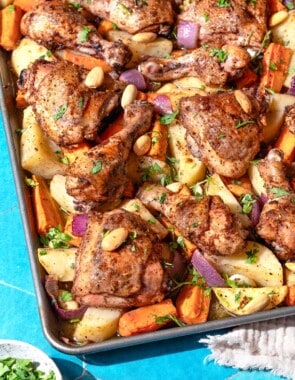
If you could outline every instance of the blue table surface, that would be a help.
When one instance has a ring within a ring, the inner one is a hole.
[[[238,369],[220,366],[212,362],[207,362],[206,358],[210,353],[207,347],[198,343],[199,339],[207,335],[202,334],[111,351],[85,356],[75,356],[62,353],[53,348],[44,337],[39,319],[37,302],[32,279],[24,234],[8,149],[2,118],[0,118],[0,167],[1,175],[0,200],[0,339],[13,339],[25,341],[38,347],[48,354],[56,363],[62,373],[64,380],[93,379],[103,380],[132,379],[137,380],[178,379],[230,379],[241,380],[246,379],[265,380],[278,380],[283,378],[275,376],[267,371],[242,371]]]

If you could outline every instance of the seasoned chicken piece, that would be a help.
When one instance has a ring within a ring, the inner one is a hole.
[[[163,245],[157,238],[150,228],[149,223],[145,221],[139,216],[124,210],[117,209],[103,214],[94,212],[90,213],[86,232],[79,250],[76,264],[74,281],[72,291],[73,297],[82,305],[122,308],[137,307],[160,302],[164,297],[168,289],[165,271],[161,264]],[[117,248],[104,250],[102,242],[107,235],[120,228],[125,230],[126,237]]]
[[[241,76],[248,65],[250,61],[250,55],[243,49],[236,46],[226,45],[221,49],[217,49],[208,47],[196,49],[190,52],[175,58],[158,58],[152,57],[143,62],[138,66],[143,75],[153,81],[165,82],[186,76],[197,76],[208,85],[224,86],[226,82],[232,80]]]
[[[100,128],[102,121],[113,111],[119,106],[120,94],[120,86],[113,85],[114,90],[119,90],[116,92],[110,91],[104,92],[102,86],[100,91],[95,89],[90,89],[84,84],[84,80],[88,72],[80,67],[64,61],[50,62],[42,60],[38,60],[33,63],[29,69],[23,71],[18,82],[18,86],[24,91],[27,102],[32,105],[36,117],[40,126],[49,137],[60,146],[64,146],[81,142],[85,139],[90,140],[95,140],[97,136],[97,132]]]
[[[123,68],[129,61],[132,55],[128,47],[120,41],[110,42],[103,39],[98,33],[95,27],[87,22],[87,21],[74,7],[61,1],[56,0],[52,1],[46,1],[37,5],[23,16],[21,23],[21,31],[23,35],[30,38],[51,50],[66,48],[73,49],[92,56],[103,58],[111,66],[117,69]]]
[[[258,117],[261,110],[260,103],[251,91],[245,92],[239,90],[235,92],[228,92],[218,93],[206,96],[196,95],[192,97],[182,98],[180,102],[180,115],[189,138],[189,148],[194,143],[197,147],[202,160],[207,167],[213,172],[232,178],[239,178],[246,172],[250,161],[256,156],[260,149],[260,143],[261,137]],[[196,148],[191,149],[192,154],[196,154]]]
[[[281,151],[277,149],[272,149],[265,158],[264,160],[259,161],[258,169],[264,181],[268,200],[263,207],[259,222],[256,228],[258,234],[269,244],[273,247],[277,257],[281,260],[295,259],[295,194],[285,176],[285,169],[283,163],[283,155]]]
[[[287,125],[290,132],[295,135],[295,103],[291,105],[287,107],[286,106],[285,124]]]
[[[101,18],[109,20],[115,24],[120,29],[132,34],[143,32],[154,32],[162,34],[166,34],[171,28],[174,22],[174,13],[171,0],[105,0],[95,1],[83,0],[78,3],[93,14]]]
[[[251,1],[239,0],[231,0],[224,2],[213,0],[195,0],[191,1],[184,1],[182,11],[178,18],[182,20],[196,22],[199,26],[199,37],[198,41],[200,46],[206,44],[212,44],[215,46],[221,46],[225,44],[235,44],[240,46],[258,49],[267,31],[267,23],[266,0]]]
[[[229,209],[219,197],[204,196],[201,200],[197,201],[193,196],[180,195],[171,192],[164,187],[153,185],[143,185],[139,190],[137,196],[146,206],[152,210],[159,212],[167,218],[171,224],[175,226],[183,235],[200,249],[204,251],[224,255],[230,255],[239,252],[245,245],[245,239],[248,233],[240,223],[237,217],[231,213]]]
[[[135,139],[146,132],[150,127],[153,115],[153,108],[152,104],[142,101],[136,101],[129,105],[125,108],[124,119],[125,128],[102,143],[92,148],[74,161],[68,168],[66,183],[67,192],[75,198],[78,202],[80,207],[83,206],[92,208],[98,205],[119,200],[122,196],[128,182],[126,171],[127,160],[134,141]]]

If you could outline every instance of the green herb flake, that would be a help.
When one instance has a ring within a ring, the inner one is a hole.
[[[210,56],[213,57],[217,57],[218,61],[221,62],[225,62],[228,57],[228,52],[226,50],[215,48],[210,48]]]
[[[52,370],[47,374],[40,370],[32,360],[28,359],[23,359],[11,357],[9,357],[0,360],[0,380],[26,380],[24,379],[32,380],[56,380],[56,376]]]
[[[180,327],[182,327],[186,325],[182,322],[175,316],[169,314],[167,315],[161,316],[153,315],[153,319],[154,318],[156,323],[159,324],[166,324],[170,321],[172,321]]]
[[[231,5],[229,1],[227,0],[217,0],[217,6],[221,8],[226,7],[230,7]]]
[[[25,177],[25,184],[30,187],[35,187],[39,185],[39,183],[31,178]]]
[[[82,31],[80,33],[80,42],[83,43],[87,42],[88,40],[88,36],[91,31],[91,28],[89,26],[85,26],[84,24]]]
[[[45,249],[41,249],[39,252],[39,255],[42,256],[47,255],[47,251]]]
[[[208,13],[204,13],[203,15],[205,22],[208,22],[209,20],[209,14]]]
[[[170,114],[166,114],[160,117],[160,122],[165,125],[168,125],[172,123],[175,119],[179,113],[179,110],[176,110],[176,111]]]
[[[273,88],[270,88],[264,87],[264,90],[270,94],[273,95],[275,92]]]
[[[103,164],[102,161],[94,161],[93,164],[93,166],[90,172],[91,174],[95,174],[99,173],[102,169]]]
[[[10,12],[14,12],[16,9],[14,5],[10,5],[7,7],[7,11]]]
[[[253,197],[252,194],[245,194],[240,197],[240,203],[242,206],[242,213],[244,214],[248,214],[252,211],[253,205],[256,201]]]
[[[117,4],[126,15],[132,15],[133,12],[131,8],[127,7],[127,6],[120,2],[117,3]]]
[[[81,5],[79,3],[75,2],[70,2],[70,6],[71,4],[75,9],[79,11],[80,10],[82,9]]]
[[[240,299],[242,294],[240,290],[239,293],[238,291],[235,295],[235,302],[239,302]]]
[[[160,204],[163,204],[165,202],[167,195],[166,193],[162,193],[159,200]]]
[[[41,243],[46,247],[55,248],[69,248],[69,244],[68,243],[72,238],[71,236],[63,232],[62,231],[60,226],[56,226],[58,227],[51,227],[46,235],[41,235],[40,238]]]
[[[152,224],[156,224],[156,219],[153,217],[152,217],[148,219],[148,223]]]
[[[184,238],[183,236],[178,236],[176,240],[178,245],[182,248],[185,249],[185,245]]]
[[[236,127],[236,129],[238,129],[251,124],[255,124],[255,121],[251,120],[244,120],[246,121],[241,121],[237,122]]]
[[[273,71],[276,71],[278,69],[277,65],[273,62],[271,61],[269,64],[269,69]]]
[[[287,196],[290,195],[290,192],[284,189],[277,187],[272,187],[271,189],[270,187],[270,192],[276,196],[278,198],[283,196]]]
[[[54,120],[55,121],[56,121],[62,118],[66,112],[68,108],[68,104],[67,103],[59,107],[55,115],[53,116]]]
[[[72,294],[68,291],[65,290],[61,292],[60,297],[61,301],[66,302],[72,301],[73,299]]]
[[[256,248],[254,248],[250,250],[245,252],[247,256],[246,263],[251,264],[255,264],[257,261],[257,257],[258,249]]]

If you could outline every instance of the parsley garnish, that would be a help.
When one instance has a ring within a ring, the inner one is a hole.
[[[255,124],[255,121],[251,120],[247,120],[245,121],[241,121],[237,122],[236,127],[236,129],[238,129],[247,125],[251,124]]]
[[[246,258],[246,263],[251,264],[255,264],[257,261],[257,256],[256,256],[258,252],[258,249],[256,248],[251,249],[253,250],[246,251],[247,259]]]
[[[159,200],[160,204],[163,204],[165,202],[167,195],[166,193],[162,193]]]
[[[159,316],[153,315],[154,318],[156,323],[159,324],[165,324],[169,321],[173,321],[175,323],[180,327],[182,327],[186,325],[177,318],[177,317],[170,314],[163,316]]]
[[[88,26],[83,26],[83,28],[81,32],[80,33],[80,42],[83,43],[88,41],[88,36],[91,31],[91,28]]]
[[[39,185],[40,184],[36,181],[30,178],[26,177],[25,178],[25,182],[27,186],[31,187],[35,187]]]
[[[272,187],[271,189],[270,187],[270,192],[276,196],[276,197],[280,197],[290,195],[290,192],[281,188],[277,187]]]
[[[217,57],[219,62],[225,62],[228,57],[228,52],[226,50],[214,48],[210,48],[210,56],[215,57],[215,56]]]
[[[217,0],[217,3],[218,7],[229,7],[231,5],[229,1],[227,0]]]
[[[65,302],[72,301],[73,299],[72,294],[68,291],[65,290],[61,292],[60,297],[61,301]]]
[[[132,9],[129,8],[122,3],[120,2],[118,2],[117,5],[120,6],[124,13],[130,15],[133,13]]]
[[[99,173],[102,169],[102,165],[103,165],[102,161],[95,161],[94,163],[93,161],[93,166],[90,172],[91,174],[95,174]]]
[[[67,102],[66,104],[63,105],[59,107],[56,113],[53,117],[55,121],[56,121],[62,118],[67,110],[68,106]]]
[[[277,65],[273,62],[271,61],[269,64],[269,69],[273,71],[276,71],[278,69]]]
[[[166,114],[160,117],[160,122],[165,125],[168,125],[172,123],[175,119],[179,113],[179,110],[174,111],[176,112],[170,114]]]
[[[52,370],[47,374],[40,370],[36,367],[36,363],[29,359],[23,359],[9,357],[0,360],[0,380],[19,380],[23,379],[36,380],[56,380],[56,376]]]
[[[240,197],[240,202],[242,206],[242,210],[243,214],[248,214],[252,211],[253,205],[254,204],[256,200],[253,198],[252,194],[245,194]]]
[[[43,245],[47,247],[54,248],[69,248],[69,244],[68,243],[72,238],[71,236],[63,232],[62,231],[60,226],[56,226],[58,227],[53,227],[49,229],[49,232],[45,235],[40,236],[40,240]]]

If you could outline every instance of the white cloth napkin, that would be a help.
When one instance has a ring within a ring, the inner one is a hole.
[[[273,374],[285,377],[289,379],[295,379],[295,316],[291,317],[281,318],[262,322],[258,322],[235,328],[231,331],[222,335],[207,336],[207,338],[200,340],[200,343],[205,343],[212,352],[206,359],[212,360],[221,365],[229,366],[241,369],[251,369],[270,370]]]

